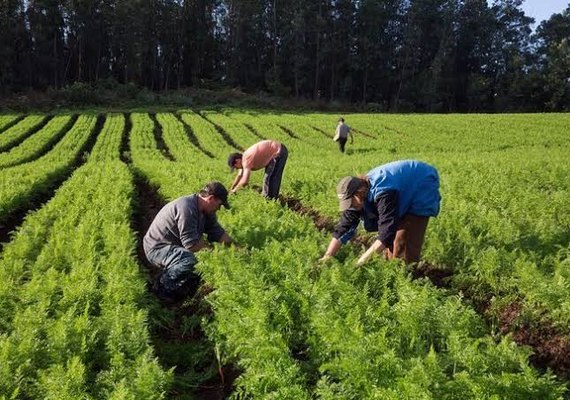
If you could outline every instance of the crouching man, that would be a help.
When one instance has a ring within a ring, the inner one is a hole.
[[[161,270],[154,285],[153,289],[158,297],[167,302],[179,301],[192,294],[198,286],[199,278],[194,271],[194,266],[199,261],[195,258],[195,253],[210,246],[201,236],[206,233],[208,242],[219,242],[229,246],[233,241],[217,221],[216,213],[222,205],[229,210],[227,189],[219,182],[210,182],[198,193],[187,196],[181,197],[165,205],[155,217],[143,240],[143,246],[147,258],[152,264]]]

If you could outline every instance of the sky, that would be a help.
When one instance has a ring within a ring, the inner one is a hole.
[[[570,0],[525,0],[522,5],[522,8],[527,16],[535,18],[535,27],[539,25],[543,20],[549,19],[552,14],[556,13],[560,13],[569,6]]]

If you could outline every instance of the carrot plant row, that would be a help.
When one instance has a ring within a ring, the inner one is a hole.
[[[6,245],[0,260],[0,276],[4,284],[0,290],[0,395],[4,398],[33,398],[54,399],[71,398],[158,399],[163,397],[171,375],[159,366],[150,343],[145,307],[146,289],[137,264],[133,256],[134,240],[130,225],[133,186],[131,174],[127,166],[118,159],[124,124],[123,115],[109,115],[87,163],[75,171],[44,207],[28,216],[10,243]]]
[[[21,117],[15,114],[7,114],[5,115],[0,115],[0,133],[4,130],[12,124],[13,124]]]
[[[73,165],[79,158],[88,141],[93,134],[97,118],[93,115],[81,115],[73,126],[63,138],[48,153],[33,161],[3,169],[0,175],[0,221],[4,220],[8,215],[16,210],[29,207],[39,195],[46,192],[54,183],[59,181],[69,173]]]
[[[64,135],[72,122],[72,117],[69,115],[59,115],[50,120],[44,127],[17,146],[3,153],[0,153],[0,168],[4,168],[23,163],[33,159],[44,152]]]
[[[26,117],[13,126],[4,131],[0,137],[0,152],[6,151],[18,143],[30,134],[33,130],[41,125],[48,117],[40,115],[31,115]]]

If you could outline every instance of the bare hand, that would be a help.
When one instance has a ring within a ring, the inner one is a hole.
[[[365,264],[369,257],[364,254],[357,260],[356,265],[357,267],[361,267],[364,263]]]

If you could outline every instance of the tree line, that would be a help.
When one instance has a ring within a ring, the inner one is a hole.
[[[521,7],[523,0],[495,0],[490,4],[484,0],[117,0],[3,0],[0,5],[0,90],[3,95],[26,90],[59,89],[74,83],[131,83],[156,91],[189,87],[239,87],[245,91],[264,91],[281,96],[349,102],[374,103],[380,110],[445,112],[456,111],[549,111],[570,109],[570,4],[561,14],[554,14],[532,31],[534,20],[526,15]]]

